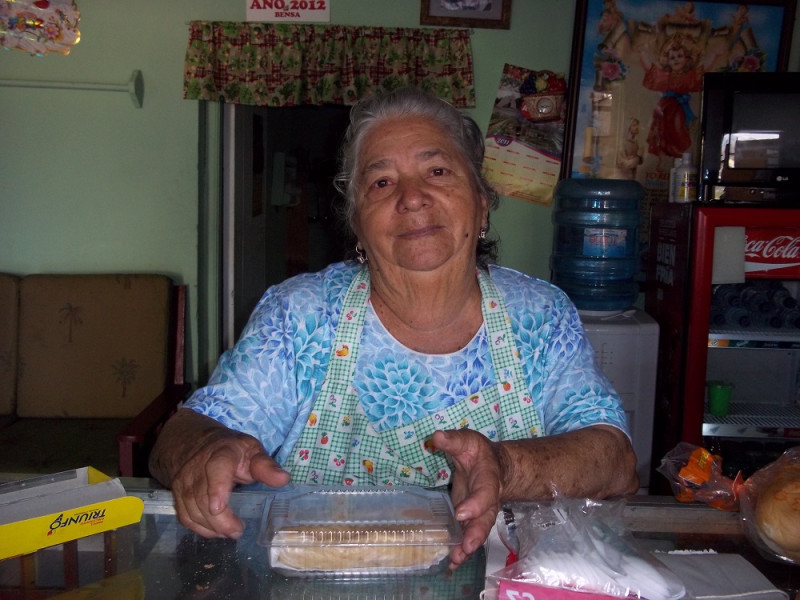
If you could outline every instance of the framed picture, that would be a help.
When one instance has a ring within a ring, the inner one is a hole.
[[[786,70],[797,0],[763,0],[745,3],[711,0],[688,2],[669,0],[576,0],[576,13],[561,177],[583,177],[635,179],[644,185],[646,203],[666,199],[670,167],[688,151],[696,161],[699,153],[700,109],[703,74],[709,71],[777,71]]]
[[[458,27],[506,29],[510,29],[511,0],[421,0],[420,19],[420,25],[453,26]]]

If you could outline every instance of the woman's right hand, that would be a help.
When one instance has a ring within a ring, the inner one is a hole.
[[[265,451],[260,443],[251,436],[228,429],[214,420],[189,410],[180,410],[168,422],[161,433],[151,456],[150,471],[161,483],[171,488],[179,521],[189,529],[205,537],[224,537],[236,539],[242,535],[244,528],[243,522],[230,508],[229,499],[235,485],[260,482],[272,487],[281,487],[289,482],[289,475]]]

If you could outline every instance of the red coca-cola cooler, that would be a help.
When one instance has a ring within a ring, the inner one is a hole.
[[[731,476],[740,470],[746,476],[774,459],[787,448],[800,443],[800,208],[771,208],[748,205],[714,205],[694,204],[655,204],[651,211],[646,267],[645,310],[658,322],[660,330],[652,465],[656,469],[664,455],[681,440],[708,448],[722,455],[724,471]],[[731,392],[728,406],[708,408],[708,382],[718,389],[720,382]],[[653,474],[650,488],[653,493],[669,493],[668,481],[661,474]]]

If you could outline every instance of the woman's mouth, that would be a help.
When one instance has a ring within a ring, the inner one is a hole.
[[[397,236],[404,239],[411,239],[423,237],[434,234],[439,231],[442,227],[430,225],[432,226],[419,227],[405,232]]]

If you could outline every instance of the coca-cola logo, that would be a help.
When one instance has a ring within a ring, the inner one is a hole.
[[[800,260],[800,236],[783,235],[779,235],[769,239],[752,239],[748,233],[745,246],[745,257],[750,258],[764,259],[761,262],[791,262]]]
[[[760,277],[800,277],[800,235],[797,235],[797,230],[789,230],[785,228],[772,229],[757,228],[746,230],[745,251],[745,270],[749,276]]]

